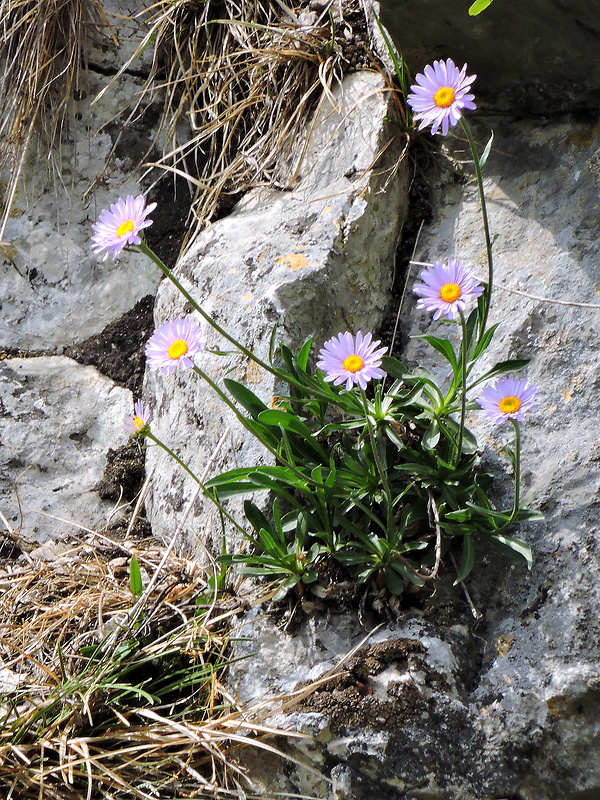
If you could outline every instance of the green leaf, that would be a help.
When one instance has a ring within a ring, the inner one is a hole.
[[[295,366],[293,354],[289,348],[285,344],[280,344],[279,349],[280,355],[286,367],[291,375],[295,377],[297,373]]]
[[[143,585],[141,573],[138,560],[135,556],[132,556],[130,561],[129,570],[129,582],[131,594],[135,597],[141,597],[143,590]]]
[[[474,16],[478,15],[487,8],[489,7],[494,0],[476,0],[470,7],[468,11],[469,15]]]
[[[470,390],[479,384],[497,375],[521,370],[529,364],[529,359],[514,359],[500,362],[474,382],[467,387]]]
[[[505,524],[511,520],[511,514],[506,512],[497,511],[490,508],[488,509],[477,505],[469,501],[465,503],[479,515],[489,519],[495,519]]]
[[[498,323],[485,330],[476,346],[474,350],[472,359],[475,360],[485,351],[490,344],[492,340],[496,330],[499,326],[499,323]]]
[[[302,371],[306,371],[309,356],[313,340],[312,337],[305,342],[300,351],[298,355],[297,360],[298,365]]]
[[[402,380],[411,374],[408,369],[396,358],[388,356],[383,356],[382,363],[383,370],[391,377],[395,379]]]
[[[391,593],[395,595],[400,595],[404,590],[405,583],[403,578],[393,569],[387,566],[384,571],[387,585]]]
[[[280,558],[287,555],[287,548],[282,544],[276,541],[274,537],[270,531],[262,527],[258,532],[258,536],[265,552],[274,558]]]
[[[480,163],[480,167],[483,168],[489,156],[494,138],[494,133],[492,132],[482,154],[479,159]]]
[[[432,450],[435,448],[439,441],[440,437],[440,429],[438,423],[434,419],[423,435],[422,440],[422,446],[427,449]]]
[[[259,416],[259,421],[270,426],[280,426],[287,430],[298,434],[304,438],[309,439],[313,438],[312,432],[305,423],[300,420],[297,416],[289,412],[277,409],[268,409],[261,412]],[[318,446],[315,440],[312,445]]]
[[[271,333],[269,344],[269,363],[273,364],[275,356],[277,346],[276,341],[276,337],[278,328],[277,324],[275,324]]]
[[[301,579],[299,575],[289,575],[280,585],[278,590],[274,596],[272,601],[277,602],[283,599],[289,592],[292,589],[298,584]]]
[[[446,520],[448,519],[459,522],[465,522],[471,518],[471,514],[469,510],[460,509],[460,510],[451,511],[444,514]]]
[[[407,95],[408,79],[408,70],[401,53],[397,53],[395,46],[392,43],[386,30],[381,23],[378,16],[373,8],[371,8],[375,20],[385,44],[390,58],[392,61],[399,83],[404,95]]]
[[[258,531],[262,528],[269,528],[269,522],[261,510],[250,500],[246,500],[244,503],[244,512],[247,519],[254,530]]]
[[[250,414],[256,420],[259,414],[268,408],[263,401],[258,398],[253,392],[243,385],[233,380],[225,378],[223,382],[229,392]]]
[[[477,345],[477,335],[480,318],[478,308],[475,308],[469,315],[465,324],[465,332],[464,334],[466,342],[467,364],[473,360],[473,352]]]
[[[443,355],[450,364],[455,372],[458,368],[458,361],[453,347],[450,341],[430,335],[419,335],[411,338],[418,338],[423,339],[429,343],[433,348]]]
[[[461,583],[470,573],[474,565],[475,549],[473,537],[472,535],[465,535],[463,539],[461,562],[454,585]]]
[[[489,534],[490,538],[500,545],[502,549],[508,549],[511,554],[516,554],[524,559],[529,569],[531,569],[533,561],[531,548],[527,543],[514,537],[507,536],[500,534]]]
[[[515,521],[544,521],[544,515],[536,510],[530,510],[526,508],[520,508],[515,516]]]

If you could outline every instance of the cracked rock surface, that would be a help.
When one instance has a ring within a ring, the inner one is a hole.
[[[401,610],[394,625],[378,629],[341,668],[341,676],[326,683],[290,715],[278,715],[275,722],[314,737],[294,750],[330,780],[320,783],[311,772],[287,768],[276,770],[266,762],[254,767],[268,790],[333,798],[388,800],[579,800],[600,797],[600,668],[598,494],[600,490],[598,353],[599,313],[597,244],[600,173],[598,127],[582,124],[479,119],[475,133],[483,146],[493,125],[496,135],[485,182],[492,235],[499,235],[494,246],[497,286],[490,323],[500,322],[486,365],[508,358],[531,358],[526,376],[540,391],[539,409],[523,422],[523,491],[544,514],[544,521],[521,526],[518,533],[532,544],[534,561],[532,572],[479,543],[476,566],[467,583],[472,601],[482,617],[476,621],[453,577],[449,562],[437,592],[423,608]],[[325,674],[362,640],[375,618],[362,627],[357,617],[326,606],[291,635],[271,618],[252,616],[243,632],[249,639],[239,650],[258,655],[232,670],[232,685],[243,699],[297,688]],[[485,255],[476,188],[462,172],[465,156],[460,141],[449,144],[450,161],[429,173],[434,220],[423,229],[417,259],[426,262],[456,256],[473,265],[485,279]],[[449,333],[449,327],[416,310],[410,291],[420,268],[413,267],[402,317],[406,343],[402,360],[440,371],[440,362],[422,340],[408,339],[408,335]],[[510,502],[511,485],[500,447],[511,431],[484,421],[474,412],[468,421],[483,449],[483,466],[496,474]]]
[[[328,337],[342,330],[377,330],[390,300],[395,247],[405,213],[407,169],[401,158],[405,141],[392,122],[394,110],[380,73],[359,71],[346,77],[334,91],[333,102],[324,97],[309,139],[297,183],[290,192],[271,189],[251,191],[228,216],[201,233],[190,252],[178,263],[176,274],[200,304],[247,347],[266,360],[273,325],[277,323],[279,338],[295,349],[312,334],[318,346]],[[241,428],[219,399],[195,374],[178,372],[164,378],[154,373],[147,374],[147,395],[155,399],[157,435],[173,447],[198,477],[265,461],[264,449]],[[196,484],[157,447],[148,452],[148,467],[152,472],[152,489],[147,508],[155,531],[167,535],[181,520],[183,508],[196,491]],[[225,376],[243,382],[269,405],[278,391],[272,377],[243,359],[204,352],[197,360],[198,366],[218,382]],[[214,512],[199,501],[190,509],[181,534],[191,549],[204,559],[202,548],[207,544],[219,551],[220,525]],[[186,311],[184,298],[167,282],[161,284],[157,304],[157,323],[180,316]],[[232,349],[207,326],[207,348]],[[383,158],[378,159],[379,151],[386,147]]]
[[[68,117],[68,136],[54,165],[39,141],[30,147],[0,251],[0,429],[0,508],[12,530],[41,541],[77,530],[47,515],[54,515],[88,527],[105,526],[116,500],[104,501],[93,490],[103,476],[109,449],[121,446],[127,439],[121,428],[122,418],[132,410],[132,394],[123,385],[140,390],[143,338],[149,336],[149,305],[161,279],[157,268],[135,253],[113,262],[91,253],[91,226],[102,209],[122,196],[141,192],[133,169],[150,145],[152,133],[146,126],[131,125],[125,138],[118,142],[115,117],[122,113],[140,89],[147,64],[139,61],[140,74],[123,74],[96,103],[91,102],[137,46],[145,32],[133,15],[139,12],[141,4],[119,0],[102,3],[118,45],[106,29],[94,42]],[[104,375],[84,364],[96,364]],[[116,142],[114,157],[105,163]],[[65,352],[80,362],[64,357]]]

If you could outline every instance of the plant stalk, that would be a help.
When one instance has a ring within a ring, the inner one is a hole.
[[[492,295],[494,271],[493,262],[492,242],[490,233],[486,202],[483,184],[483,173],[476,143],[469,125],[465,118],[462,116],[460,122],[469,144],[474,164],[481,208],[486,246],[488,266],[488,281],[485,293],[485,304],[482,317],[479,328],[481,337],[486,328],[487,321]]]
[[[369,414],[368,402],[365,391],[361,388],[360,391],[363,402],[365,417],[367,425],[375,462],[384,490],[386,501],[386,528],[388,537],[393,537],[395,530],[395,523],[393,513],[393,501],[386,470],[381,461],[377,444],[376,435]]]

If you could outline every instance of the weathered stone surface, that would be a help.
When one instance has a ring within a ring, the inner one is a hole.
[[[489,579],[475,581],[476,602],[486,605],[488,647],[473,701],[490,710],[504,729],[495,746],[515,749],[513,790],[519,788],[525,800],[579,796],[577,792],[600,792],[600,769],[588,759],[588,746],[598,742],[599,587],[597,537],[599,417],[597,343],[600,311],[597,236],[600,219],[597,200],[600,183],[597,128],[581,126],[524,123],[499,125],[491,119],[497,135],[486,182],[492,233],[499,235],[494,247],[497,286],[491,320],[501,323],[490,358],[531,357],[527,377],[541,392],[540,410],[524,423],[524,495],[534,497],[545,516],[545,523],[528,526],[527,533],[536,557],[530,576],[517,569],[516,580],[496,573],[491,594]],[[443,185],[437,197],[438,219],[423,241],[424,260],[455,254],[474,264],[482,264],[479,214],[472,188]],[[473,419],[474,430],[490,455],[497,452],[506,431]],[[511,646],[506,655],[493,657],[493,646],[504,636]],[[510,289],[541,297],[546,301],[511,293]]]
[[[93,490],[102,477],[108,448],[123,442],[126,438],[120,427],[124,417],[131,413],[131,392],[116,386],[94,368],[82,366],[65,357],[8,358],[0,363],[0,443],[0,509],[14,531],[25,537],[41,541],[76,532],[77,528],[54,519],[50,515],[58,516],[75,524],[90,527],[105,525],[114,503],[102,502]]]
[[[336,108],[325,97],[300,166],[299,179],[293,191],[257,190],[245,198],[230,215],[203,232],[176,272],[204,308],[248,347],[266,359],[273,324],[278,324],[280,337],[295,347],[314,333],[320,342],[338,331],[377,328],[387,306],[392,279],[394,252],[404,213],[406,190],[405,164],[399,162],[403,140],[397,140],[386,118],[393,112],[380,74],[363,72],[350,75],[334,92]],[[229,439],[208,472],[259,463],[266,455],[225,412],[220,401],[191,372],[163,378],[149,375],[147,396],[155,398],[157,411],[155,428],[199,476],[203,473],[224,431],[230,429]],[[150,513],[154,529],[164,533],[173,530],[183,503],[196,487],[169,458],[153,448],[147,461],[154,474]],[[228,375],[246,384],[269,404],[277,390],[270,375],[239,359],[203,353],[196,363],[217,381]],[[195,509],[186,523],[185,536],[194,548],[198,538],[213,541],[219,532],[209,516]],[[157,318],[158,322],[186,313],[183,298],[166,282],[159,292]],[[232,349],[209,329],[206,334],[208,347]],[[392,140],[380,161],[377,153]]]
[[[74,102],[68,125],[69,140],[62,143],[60,153],[45,154],[43,143],[33,144],[28,153],[12,212],[2,239],[0,281],[2,312],[0,320],[0,346],[6,349],[55,351],[61,347],[83,341],[123,314],[145,295],[155,293],[159,280],[157,269],[137,254],[129,254],[126,260],[102,262],[90,249],[91,226],[102,209],[122,196],[140,194],[140,185],[133,170],[151,145],[151,131],[134,125],[121,141],[108,165],[107,160],[119,131],[115,120],[131,103],[144,81],[127,73],[113,83],[99,102],[92,102],[109,80],[105,71],[95,71],[93,47],[89,69],[81,70],[79,92]],[[124,54],[128,56],[146,32],[140,21],[128,16],[131,5],[139,12],[138,4],[118,0],[106,6],[107,18],[123,47],[117,50],[108,34],[96,44],[96,49],[102,53],[102,70],[108,70],[109,60],[115,73]]]
[[[597,6],[585,0],[573,0],[567,4],[559,0],[529,0],[519,3],[497,0],[476,18],[468,16],[469,0],[381,0],[381,18],[414,75],[435,59],[451,57],[460,66],[468,62],[470,74],[478,74],[477,94],[497,110],[514,110],[551,116],[559,112],[582,110],[597,111],[600,86],[600,17]]]
[[[578,800],[600,796],[600,768],[594,755],[600,743],[600,661],[598,523],[597,508],[600,483],[598,421],[600,411],[597,346],[599,314],[597,248],[599,165],[595,148],[598,132],[578,126],[525,123],[497,125],[495,144],[487,169],[486,188],[496,261],[497,285],[490,322],[501,322],[487,364],[506,358],[532,358],[526,376],[541,390],[540,408],[523,423],[523,493],[534,497],[545,516],[544,522],[521,527],[520,534],[532,543],[535,564],[531,572],[480,545],[481,565],[467,581],[474,604],[484,617],[476,623],[458,587],[452,588],[451,563],[429,608],[401,613],[397,626],[378,630],[365,648],[378,643],[392,654],[384,665],[367,649],[349,661],[343,681],[325,688],[288,717],[276,716],[276,722],[310,734],[315,738],[295,751],[334,782],[317,784],[310,774],[264,763],[256,770],[269,791],[310,793],[317,786],[316,796],[338,798],[478,800],[509,797],[521,800]],[[233,670],[232,685],[242,698],[274,695],[320,676],[356,645],[364,634],[356,617],[334,613],[307,621],[293,636],[273,627],[273,619],[252,619],[245,630],[253,641],[240,647],[258,655]],[[448,167],[430,173],[435,221],[423,230],[418,258],[427,261],[455,256],[475,265],[485,279],[485,254],[475,187]],[[510,479],[498,450],[511,429],[486,423],[475,413],[469,422],[484,447],[483,460],[505,484],[510,499]],[[413,297],[404,308],[411,334],[449,332],[449,327],[414,309]],[[423,341],[410,341],[403,359],[439,370],[440,361]],[[508,290],[544,297],[540,301]],[[455,163],[464,162],[463,153],[455,152]],[[488,131],[478,128],[483,143]]]
[[[140,42],[147,29],[134,16],[142,4],[116,0],[102,3],[112,32],[99,36],[89,48],[87,68],[80,71],[79,87],[68,117],[67,138],[49,159],[42,142],[34,143],[26,158],[12,213],[2,239],[0,279],[0,347],[3,351],[61,353],[70,346],[85,343],[72,351],[77,358],[98,363],[124,383],[130,378],[137,364],[124,365],[136,332],[125,328],[141,327],[139,310],[135,321],[113,325],[114,339],[106,348],[100,340],[89,340],[136,306],[137,300],[155,292],[161,275],[142,257],[130,253],[119,261],[103,261],[91,251],[91,226],[101,209],[122,195],[138,194],[141,189],[133,170],[151,143],[152,132],[146,126],[130,125],[115,149],[114,157],[106,163],[119,132],[118,117],[130,104],[143,83],[141,75],[123,74],[95,104],[94,98]],[[117,447],[127,439],[121,428],[122,419],[131,409],[131,393],[99,374],[95,369],[81,367],[66,358],[41,357],[28,360],[8,358],[1,363],[0,508],[12,528],[24,535],[43,540],[76,530],[43,514],[52,514],[89,527],[104,525],[115,502],[102,502],[93,489],[102,477],[108,449]],[[148,67],[143,60],[136,65],[142,71]],[[17,492],[23,515],[21,521],[17,501]]]

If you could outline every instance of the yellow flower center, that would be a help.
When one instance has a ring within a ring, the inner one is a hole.
[[[436,105],[441,108],[447,108],[454,102],[455,96],[455,92],[453,88],[449,87],[441,87],[434,93],[433,99]]]
[[[121,224],[117,229],[116,234],[119,239],[124,235],[133,231],[135,227],[133,221],[129,220]]]
[[[459,285],[454,283],[447,283],[441,288],[440,293],[440,297],[444,302],[451,303],[459,299],[462,293]]]
[[[364,365],[364,360],[359,356],[354,354],[349,356],[344,360],[343,365],[344,369],[352,373],[355,373],[361,369]]]
[[[183,340],[175,340],[169,347],[167,352],[170,358],[175,360],[186,354],[188,351],[188,347],[187,343]]]
[[[520,408],[522,404],[520,399],[515,396],[508,396],[501,399],[498,405],[500,411],[509,414],[517,412]]]
[[[133,418],[133,424],[136,428],[141,430],[144,426],[145,424],[141,417],[137,416]]]

